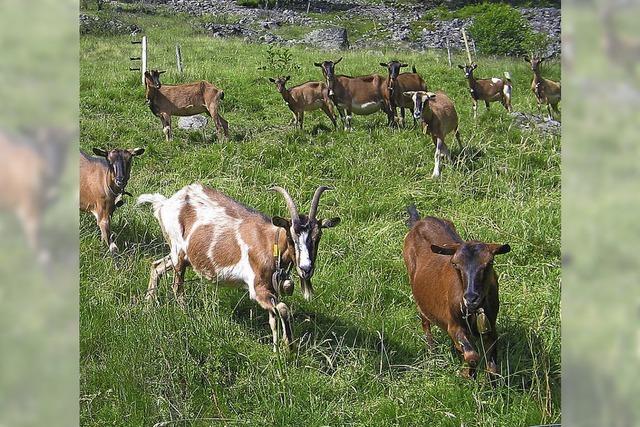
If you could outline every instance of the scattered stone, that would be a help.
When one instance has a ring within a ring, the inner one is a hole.
[[[347,30],[344,28],[327,28],[325,29],[318,29],[313,31],[306,35],[302,42],[306,44],[312,45],[318,48],[326,50],[336,50],[347,49],[349,46],[347,35]]]
[[[561,124],[559,121],[552,119],[550,120],[545,116],[530,114],[519,112],[512,112],[511,115],[514,119],[514,123],[523,130],[537,130],[544,133],[556,136],[561,136]]]
[[[134,34],[142,32],[142,28],[134,24],[128,24],[116,19],[107,20],[96,16],[92,16],[85,14],[79,14],[80,32],[82,34],[110,34],[114,35],[121,34]]]
[[[208,118],[204,116],[200,115],[195,115],[193,116],[184,116],[179,118],[178,122],[178,126],[180,129],[191,130],[200,130],[206,127],[208,123]]]

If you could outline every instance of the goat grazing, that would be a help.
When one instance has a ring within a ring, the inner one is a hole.
[[[433,344],[431,324],[434,323],[448,333],[456,348],[462,355],[468,366],[464,371],[465,375],[474,376],[480,358],[470,341],[470,337],[480,335],[486,355],[487,370],[493,376],[498,373],[497,362],[497,344],[496,321],[499,309],[498,285],[497,276],[493,268],[494,255],[504,254],[510,251],[510,245],[489,244],[473,240],[463,241],[457,232],[452,222],[434,217],[420,218],[415,206],[407,208],[409,215],[408,225],[410,229],[404,240],[403,256],[412,289],[413,296],[418,308],[427,342]]]
[[[281,293],[291,294],[293,290],[291,283],[287,286],[281,284],[294,264],[300,278],[304,297],[309,300],[313,292],[311,283],[322,229],[334,227],[340,222],[339,218],[321,220],[316,217],[320,196],[328,187],[321,186],[315,192],[308,215],[299,214],[296,205],[287,191],[280,187],[271,188],[284,196],[291,219],[286,219],[275,216],[271,218],[245,206],[218,191],[197,183],[184,187],[168,199],[159,194],[143,194],[138,199],[138,204],[151,203],[166,240],[170,247],[170,255],[153,262],[146,299],[153,300],[161,277],[169,268],[174,270],[173,292],[178,302],[183,304],[183,287],[185,268],[190,265],[198,274],[217,283],[243,286],[248,289],[250,297],[269,313],[269,322],[273,336],[274,351],[278,342],[277,318],[280,318],[284,333],[283,340],[289,346],[292,341],[291,321],[288,307],[277,299]]]
[[[110,232],[110,220],[115,209],[123,203],[122,196],[128,194],[125,189],[129,179],[133,157],[143,154],[145,150],[141,148],[129,149],[113,149],[109,151],[94,147],[93,151],[98,157],[90,156],[81,151],[80,156],[80,210],[94,215],[101,232],[101,237],[113,255],[118,249]]]
[[[162,85],[160,81],[160,75],[166,71],[151,70],[145,72],[146,98],[152,113],[160,118],[167,141],[172,138],[171,121],[171,116],[189,116],[204,113],[209,114],[214,121],[219,137],[228,138],[228,122],[219,114],[219,104],[224,98],[224,92],[209,82],[203,81],[177,85]]]
[[[409,65],[403,64],[397,61],[391,61],[387,63],[380,63],[381,66],[387,68],[388,72],[387,83],[386,87],[387,91],[386,96],[389,108],[395,120],[397,119],[396,107],[400,109],[400,115],[399,124],[404,126],[405,120],[405,108],[407,108],[413,113],[414,104],[411,100],[404,96],[404,92],[411,91],[426,91],[427,87],[426,83],[417,72],[415,66],[412,69],[412,73],[400,73],[400,69]]]
[[[445,93],[440,91],[436,93],[420,91],[411,91],[409,92],[403,92],[405,96],[412,100],[414,105],[413,112],[414,119],[422,121],[423,132],[431,135],[435,147],[434,166],[432,177],[437,179],[440,175],[440,161],[441,157],[445,157],[451,162],[450,152],[445,143],[445,138],[450,132],[455,132],[455,136],[461,148],[462,144],[460,133],[458,127],[458,117],[457,112],[453,103]]]
[[[285,102],[294,115],[294,123],[301,129],[303,128],[304,112],[320,109],[329,117],[335,129],[337,126],[336,119],[332,109],[328,93],[328,88],[324,82],[309,82],[287,89],[285,84],[289,81],[290,76],[276,78],[269,78],[269,80],[276,85],[277,89],[282,96]]]
[[[352,114],[365,115],[369,115],[381,110],[387,114],[389,124],[393,124],[393,116],[387,106],[386,91],[386,79],[376,74],[366,76],[352,77],[335,74],[335,66],[343,59],[341,58],[336,61],[324,61],[321,63],[314,63],[315,66],[320,67],[329,89],[329,95],[337,109],[344,124],[345,130],[351,130],[351,120]]]
[[[473,102],[474,120],[477,116],[477,105],[479,100],[484,101],[488,111],[491,102],[500,101],[508,112],[512,111],[511,101],[512,95],[512,86],[510,74],[507,72],[504,73],[505,77],[504,79],[494,77],[489,79],[476,79],[473,74],[478,65],[474,63],[470,65],[458,65],[459,68],[463,70],[468,81],[470,92]]]
[[[553,118],[552,116],[551,107],[559,116],[560,112],[558,106],[561,99],[561,84],[559,83],[542,77],[540,67],[545,58],[529,58],[528,56],[523,59],[529,63],[534,74],[531,86],[532,91],[536,97],[538,105],[538,111],[541,112],[541,105],[547,105],[549,121]]]

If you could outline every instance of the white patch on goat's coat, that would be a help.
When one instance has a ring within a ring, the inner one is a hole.
[[[494,84],[497,84],[502,82],[503,81],[499,78],[494,77],[494,78],[491,79]]]
[[[309,250],[307,246],[308,232],[303,232],[298,236],[299,258],[299,267],[304,270],[308,270],[311,266],[311,262],[309,252]]]
[[[355,112],[358,114],[369,114],[377,111],[380,107],[380,103],[371,101],[372,102],[366,102],[362,104],[352,103],[351,107],[353,112]]]

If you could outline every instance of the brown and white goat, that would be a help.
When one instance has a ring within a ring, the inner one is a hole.
[[[335,129],[337,126],[335,115],[332,108],[328,93],[328,88],[324,82],[307,82],[297,86],[287,89],[285,84],[290,80],[290,76],[285,77],[269,78],[269,80],[276,85],[278,91],[282,96],[285,102],[294,115],[294,123],[301,129],[303,128],[304,112],[320,109],[329,117]]]
[[[536,97],[539,113],[541,110],[541,105],[547,105],[548,116],[551,121],[552,116],[551,107],[559,116],[560,112],[558,106],[561,99],[561,84],[559,83],[542,77],[540,67],[545,58],[538,58],[536,57],[530,58],[528,56],[523,59],[530,64],[534,75],[531,85],[532,91]]]
[[[101,232],[101,237],[113,255],[118,249],[110,232],[110,220],[115,209],[123,203],[122,198],[125,193],[125,189],[130,177],[131,166],[133,157],[144,153],[144,148],[126,149],[113,149],[109,151],[94,147],[93,151],[98,157],[90,156],[81,151],[80,156],[80,210],[94,215]]]
[[[320,67],[329,89],[329,95],[339,113],[344,124],[345,130],[352,130],[351,122],[352,114],[363,115],[369,115],[381,110],[387,114],[389,125],[393,123],[393,116],[387,105],[386,90],[386,79],[379,75],[375,74],[365,76],[353,77],[335,74],[335,66],[343,59],[341,58],[336,61],[324,61],[321,63],[314,63],[315,66]]]
[[[291,218],[287,219],[275,216],[271,218],[242,204],[218,191],[197,183],[184,187],[168,199],[160,194],[143,194],[138,199],[138,204],[151,203],[166,240],[170,247],[169,255],[153,263],[147,296],[149,300],[154,299],[160,278],[169,269],[174,269],[173,293],[182,305],[185,268],[190,265],[198,274],[217,283],[241,286],[248,289],[250,297],[269,313],[269,322],[273,336],[274,351],[279,340],[277,319],[280,318],[284,333],[283,339],[288,346],[292,341],[291,321],[288,306],[278,300],[279,292],[274,285],[274,273],[278,273],[278,265],[285,269],[295,266],[300,278],[304,298],[309,299],[314,291],[311,283],[319,244],[323,229],[334,227],[340,222],[339,218],[321,220],[316,217],[320,196],[328,187],[321,186],[315,192],[308,215],[299,214],[296,205],[287,191],[279,187],[272,188],[284,196]]]
[[[473,74],[478,65],[474,63],[470,65],[458,65],[464,72],[469,85],[471,95],[473,103],[474,120],[477,116],[477,107],[478,101],[484,101],[488,111],[492,102],[500,101],[507,111],[512,112],[511,100],[512,96],[512,86],[510,74],[507,72],[504,73],[505,79],[495,77],[488,79],[476,79]]]
[[[430,325],[434,323],[448,334],[468,365],[464,372],[474,376],[480,357],[471,342],[471,337],[480,335],[486,355],[486,362],[488,373],[497,374],[497,344],[496,321],[499,309],[498,282],[493,266],[494,255],[510,252],[510,246],[506,244],[489,244],[474,240],[464,241],[457,232],[453,223],[447,220],[431,217],[420,218],[415,206],[407,208],[409,215],[408,225],[410,229],[404,240],[403,256],[412,289],[412,293],[420,314],[423,329],[429,344],[434,344]]]
[[[405,96],[403,92],[412,91],[426,91],[427,87],[426,83],[417,72],[415,66],[412,69],[412,73],[400,73],[400,69],[409,65],[403,64],[397,61],[391,61],[387,63],[380,63],[381,66],[387,68],[388,72],[387,83],[387,91],[386,96],[389,108],[395,120],[397,119],[396,107],[400,109],[400,115],[399,124],[404,126],[405,120],[405,108],[407,108],[413,113],[414,109],[414,105],[412,101]]]
[[[166,71],[151,70],[145,72],[146,98],[152,113],[160,118],[167,141],[172,138],[171,121],[171,116],[190,116],[202,113],[206,113],[211,116],[215,124],[219,138],[228,138],[228,122],[219,114],[219,105],[225,96],[223,91],[207,81],[201,81],[177,85],[162,85],[160,81],[160,75]]]
[[[440,159],[445,156],[451,162],[450,152],[445,142],[446,137],[450,132],[455,132],[455,137],[462,148],[462,143],[460,133],[458,127],[459,125],[457,112],[452,101],[445,93],[440,91],[436,93],[420,91],[410,91],[403,94],[414,102],[414,106],[413,111],[414,119],[421,120],[423,128],[423,132],[431,135],[435,148],[433,178],[438,178],[440,175]]]

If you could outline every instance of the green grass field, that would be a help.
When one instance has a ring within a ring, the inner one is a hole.
[[[217,143],[211,122],[206,138],[180,130],[174,117],[174,141],[165,142],[160,123],[147,108],[139,74],[128,71],[130,56],[138,56],[128,36],[81,37],[81,148],[88,152],[93,147],[146,147],[146,153],[135,160],[128,190],[135,195],[158,191],[168,196],[188,184],[198,180],[270,215],[288,215],[281,196],[266,191],[273,184],[282,185],[306,210],[314,189],[322,183],[336,188],[322,197],[320,216],[341,216],[342,224],[324,233],[314,277],[315,299],[304,302],[299,291],[285,300],[294,312],[295,352],[273,354],[267,316],[243,291],[217,287],[189,272],[185,286],[187,307],[182,311],[172,298],[168,276],[159,292],[160,306],[150,307],[143,302],[151,262],[168,253],[158,225],[149,207],[136,207],[131,199],[115,213],[112,227],[120,249],[115,270],[92,215],[81,216],[80,342],[81,346],[81,425],[149,426],[171,420],[170,425],[335,425],[526,426],[560,421],[560,139],[518,130],[499,103],[473,121],[470,97],[461,70],[449,68],[444,54],[430,53],[349,51],[337,68],[340,73],[356,75],[385,71],[377,64],[395,57],[416,65],[431,89],[444,89],[455,102],[460,115],[464,149],[449,141],[455,163],[444,166],[442,180],[431,180],[434,146],[417,129],[388,130],[385,115],[354,116],[352,133],[330,131],[328,119],[320,112],[305,115],[305,133],[288,127],[291,114],[267,77],[272,77],[265,46],[208,38],[185,16],[146,14],[136,19],[149,38],[149,67],[169,70],[162,78],[166,84],[206,79],[225,89],[222,114],[230,122],[231,140]],[[401,255],[406,228],[404,207],[414,202],[422,213],[451,219],[464,237],[511,244],[512,253],[496,258],[502,305],[499,317],[501,385],[493,389],[482,374],[476,381],[459,377],[461,365],[446,334],[434,328],[437,347],[427,352]],[[535,101],[529,89],[531,73],[523,60],[479,57],[478,76],[494,76],[510,70],[514,83],[514,109],[535,113]],[[312,62],[332,58],[339,54],[292,48],[292,84],[322,78]],[[175,73],[174,48],[180,42],[186,67],[183,77]],[[559,80],[559,65],[547,66],[546,74]]]

